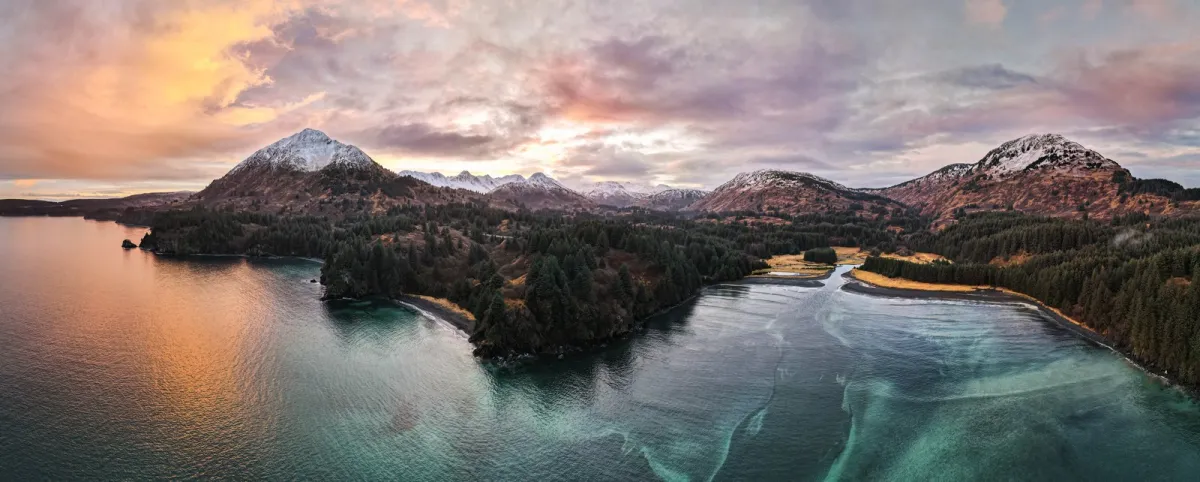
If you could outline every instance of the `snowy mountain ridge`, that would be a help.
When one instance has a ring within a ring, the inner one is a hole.
[[[465,170],[454,176],[446,176],[438,172],[429,173],[409,170],[404,170],[397,173],[402,176],[409,176],[435,186],[469,190],[478,193],[486,193],[506,184],[527,181],[523,176],[516,174],[503,176],[494,178],[489,175],[476,176]]]
[[[637,197],[643,197],[672,189],[672,187],[663,184],[653,185],[643,183],[615,181],[602,181],[582,186],[580,190],[590,197],[595,196],[603,196],[626,195]]]

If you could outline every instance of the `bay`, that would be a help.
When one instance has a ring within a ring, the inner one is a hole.
[[[120,248],[121,239],[139,240],[144,229],[73,218],[0,218],[0,478],[10,480],[79,480],[159,478],[477,480],[1193,480],[1200,471],[1200,408],[1183,393],[1147,375],[1110,350],[1089,344],[1051,323],[1028,304],[871,297],[841,290],[836,274],[822,288],[731,284],[709,287],[697,299],[651,321],[646,332],[590,353],[502,368],[477,361],[464,334],[416,311],[389,302],[320,303],[317,263],[302,260],[217,257],[167,258]]]

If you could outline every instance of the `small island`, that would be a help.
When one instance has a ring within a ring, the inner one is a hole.
[[[139,246],[128,239],[124,239],[122,243],[122,248],[127,250],[131,249],[135,249]]]

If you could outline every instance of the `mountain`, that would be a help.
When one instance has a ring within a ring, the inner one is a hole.
[[[490,191],[487,196],[493,203],[513,207],[523,206],[533,210],[544,209],[569,210],[583,210],[596,206],[590,199],[579,193],[566,187],[549,176],[539,172],[522,181],[506,183]]]
[[[647,196],[639,201],[638,206],[660,211],[677,211],[682,210],[695,203],[708,194],[706,191],[694,189],[667,189]]]
[[[1028,135],[1004,143],[973,164],[952,164],[923,177],[883,189],[871,191],[921,209],[924,214],[933,216],[942,223],[952,218],[956,212],[982,210],[1011,209],[1034,214],[1071,217],[1087,216],[1107,219],[1114,215],[1135,212],[1166,214],[1194,207],[1189,201],[1180,202],[1173,195],[1184,191],[1180,185],[1163,181],[1153,181],[1155,188],[1147,189],[1147,181],[1134,179],[1130,173],[1113,160],[1057,134]]]
[[[662,184],[654,185],[630,182],[602,181],[585,186],[582,190],[584,196],[598,204],[621,208],[640,205],[650,196],[671,189],[671,187]]]
[[[752,172],[741,173],[689,207],[687,210],[719,212],[750,211],[763,212],[777,210],[791,214],[851,210],[867,212],[881,208],[890,209],[904,207],[899,203],[876,194],[850,188],[830,180],[807,173],[781,170],[761,170]]]
[[[258,150],[231,170],[229,174],[234,174],[242,170],[250,170],[262,168],[293,171],[314,172],[329,168],[358,169],[370,169],[379,165],[357,147],[339,142],[330,138],[323,132],[311,128],[307,128],[299,132]]]
[[[81,216],[91,219],[113,220],[135,224],[144,224],[152,215],[143,213],[178,206],[185,202],[194,193],[189,191],[174,192],[146,193],[119,198],[79,199],[57,202],[15,199],[0,200],[0,216]]]
[[[256,151],[220,178],[192,197],[191,201],[196,204],[251,210],[343,215],[348,211],[382,212],[393,206],[413,204],[439,204],[470,199],[461,192],[439,188],[410,177],[403,177],[384,168],[357,147],[341,143],[314,129],[305,129]]]
[[[463,171],[455,176],[449,177],[437,172],[429,173],[407,170],[398,172],[400,176],[408,176],[428,183],[434,186],[468,190],[479,193],[487,193],[500,186],[511,183],[526,181],[522,175],[508,175],[496,178],[489,175],[477,176],[472,174],[468,171]]]

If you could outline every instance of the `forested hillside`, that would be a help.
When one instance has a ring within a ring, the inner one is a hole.
[[[632,331],[644,318],[687,299],[706,284],[735,280],[765,266],[763,258],[835,245],[887,248],[896,244],[898,232],[922,226],[922,220],[899,213],[867,220],[850,213],[798,216],[712,216],[693,219],[666,213],[639,211],[619,216],[499,210],[479,203],[393,207],[384,215],[347,215],[338,219],[196,209],[159,214],[141,247],[165,254],[236,254],[322,257],[321,281],[327,299],[415,294],[446,298],[474,316],[468,331],[479,355],[491,357],[527,353],[554,353],[568,347],[594,344]]]
[[[914,249],[935,252],[950,258],[954,263],[917,264],[878,257],[869,258],[861,269],[889,276],[927,282],[998,286],[1027,294],[1078,319],[1151,366],[1164,370],[1179,380],[1192,385],[1200,384],[1200,219],[1151,219],[1143,215],[1119,216],[1106,223],[1042,218],[1006,213],[969,216],[940,233],[915,236],[908,241]]]

